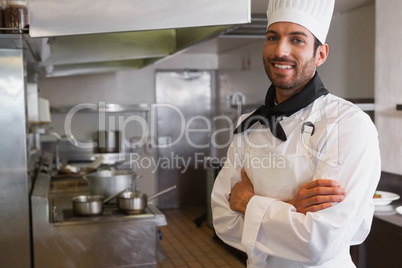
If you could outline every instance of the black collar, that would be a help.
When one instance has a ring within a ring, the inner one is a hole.
[[[272,85],[268,89],[265,100],[265,105],[260,106],[259,108],[248,117],[235,129],[234,134],[242,133],[257,122],[258,122],[270,128],[273,135],[283,141],[287,140],[286,135],[280,124],[276,119],[279,116],[289,116],[309,105],[321,96],[329,93],[325,88],[317,72],[316,72],[314,77],[310,81],[303,90],[292,96],[288,99],[276,105],[275,103],[276,93],[276,88]]]

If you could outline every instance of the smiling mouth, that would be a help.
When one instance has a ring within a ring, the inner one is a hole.
[[[277,64],[273,64],[274,67],[280,69],[284,70],[287,69],[292,69],[295,67],[291,65]]]

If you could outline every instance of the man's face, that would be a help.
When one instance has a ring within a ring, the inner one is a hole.
[[[273,85],[278,89],[291,90],[296,93],[302,89],[310,80],[314,76],[318,62],[318,57],[314,52],[314,44],[315,38],[309,30],[295,23],[283,22],[279,22],[270,25],[267,31],[263,54],[264,67],[267,74]]]

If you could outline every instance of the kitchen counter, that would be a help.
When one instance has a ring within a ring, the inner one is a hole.
[[[376,206],[376,211],[375,209],[374,217],[378,219],[393,225],[396,227],[401,228],[402,226],[402,215],[396,212],[396,208],[399,206],[402,206],[402,199],[399,199],[386,206]]]
[[[76,195],[88,194],[87,186],[82,179],[74,178],[55,181],[51,177],[48,171],[40,168],[31,197],[32,211],[32,227],[34,250],[34,261],[35,267],[47,268],[60,267],[84,267],[88,268],[111,267],[133,267],[156,268],[157,262],[166,258],[160,246],[158,230],[158,226],[162,226],[167,224],[165,217],[155,206],[150,203],[144,214],[127,215],[118,211],[115,205],[105,206],[104,214],[91,217],[76,217],[72,212],[72,203],[71,198]]]
[[[365,242],[359,246],[359,268],[395,267],[402,267],[402,255],[400,251],[402,247],[402,215],[398,214],[395,209],[399,206],[402,206],[402,199],[400,199],[392,202],[391,204],[383,206],[376,206],[375,212],[370,233]],[[379,188],[386,190],[386,191],[401,194],[397,187],[390,187],[388,188]]]
[[[384,191],[397,194],[401,196],[401,198],[392,202],[391,204],[384,206],[377,206],[374,215],[374,219],[377,219],[392,226],[396,228],[402,228],[402,215],[398,214],[395,209],[399,206],[402,206],[402,177],[401,175],[384,172],[381,172],[381,178],[377,190],[380,191]]]
[[[400,205],[402,205],[402,201],[398,200],[400,202],[394,202],[389,206],[377,209],[373,221],[371,231],[365,242],[359,246],[364,252],[365,257],[363,264],[358,266],[359,268],[396,267],[402,267],[402,255],[400,251],[402,247],[402,215],[396,213],[395,208]]]

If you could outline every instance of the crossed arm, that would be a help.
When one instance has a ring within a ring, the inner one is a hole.
[[[286,202],[294,206],[297,212],[303,213],[319,211],[331,207],[333,202],[342,202],[345,191],[337,181],[325,179],[318,179],[302,186],[296,195],[290,200]],[[244,168],[241,171],[241,177],[242,181],[235,184],[230,194],[229,203],[232,210],[240,212],[244,215],[248,203],[254,195],[254,188]]]

